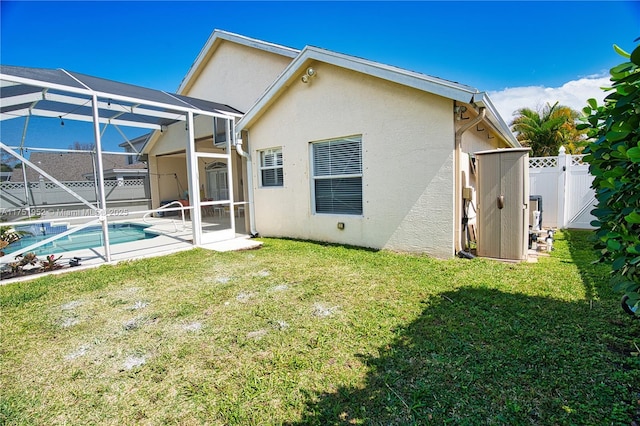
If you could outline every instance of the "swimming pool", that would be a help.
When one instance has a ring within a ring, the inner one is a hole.
[[[39,247],[33,251],[37,256],[55,254],[90,248],[102,247],[104,243],[103,238],[102,226],[91,226],[51,242]],[[12,243],[4,249],[5,254],[16,253],[20,253],[20,250],[40,241],[50,238],[55,234],[61,233],[67,231],[66,226],[46,227],[38,225],[34,225],[27,227],[17,227],[16,230],[24,230],[31,233],[31,235],[26,235],[16,242]],[[109,235],[109,240],[111,245],[153,238],[158,235],[154,233],[145,232],[145,229],[149,226],[129,223],[113,224],[108,225]]]

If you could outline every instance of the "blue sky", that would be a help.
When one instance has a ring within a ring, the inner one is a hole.
[[[308,44],[456,81],[489,92],[508,123],[514,109],[521,107],[535,108],[554,99],[577,109],[605,82],[608,69],[622,61],[612,48],[614,43],[629,51],[635,46],[634,39],[640,36],[640,2],[622,1],[590,2],[482,2],[270,2],[166,1],[56,2],[2,1],[0,5],[0,62],[5,65],[66,69],[110,79],[174,92],[213,30],[217,28],[300,49]],[[2,135],[10,135],[9,123],[3,122]]]

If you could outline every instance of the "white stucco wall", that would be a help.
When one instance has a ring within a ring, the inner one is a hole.
[[[249,129],[249,144],[254,160],[255,207],[257,232],[265,236],[284,236],[411,252],[421,252],[443,258],[453,257],[453,152],[454,138],[453,101],[393,83],[326,64],[314,63],[318,75],[305,85],[297,78],[285,92]],[[312,210],[310,171],[310,142],[342,137],[362,134],[363,164],[363,216],[314,214]],[[258,172],[259,150],[282,146],[284,170],[284,188],[259,188]],[[337,229],[337,222],[345,222],[345,230]]]
[[[246,111],[258,98],[290,62],[291,58],[223,40],[213,51],[201,71],[184,95],[208,100],[228,105],[241,111]],[[149,153],[151,172],[158,174],[176,171],[185,174],[184,184],[186,187],[186,162],[183,157],[181,164],[172,162],[154,161],[153,156],[184,152],[187,142],[187,134],[184,121],[171,126],[161,134],[151,147]],[[233,163],[235,179],[234,196],[236,201],[244,199],[243,178],[242,162],[234,154]],[[196,116],[194,130],[196,139],[211,135],[213,130],[212,117]],[[154,206],[158,206],[160,201],[168,197],[172,190],[166,190],[157,180],[151,179],[151,193]],[[202,168],[199,174],[201,184],[205,182],[206,176]],[[211,151],[198,147],[199,151]]]
[[[183,198],[184,192],[188,190],[188,180],[186,170],[186,161],[184,156],[170,156],[155,158],[150,163],[150,179],[152,191],[152,204],[154,208],[159,207],[162,200],[173,200]]]
[[[291,58],[262,50],[226,41],[222,41],[206,64],[198,78],[189,88],[185,95],[226,104],[243,112],[247,111],[267,88],[286,67],[291,62]]]

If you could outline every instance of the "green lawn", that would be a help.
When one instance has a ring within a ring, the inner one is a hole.
[[[585,425],[629,424],[640,419],[640,324],[620,310],[619,296],[609,290],[606,266],[594,265],[587,232],[568,231],[557,235],[554,253],[534,264],[509,264],[481,259],[440,261],[425,257],[297,241],[265,239],[261,250],[220,253],[197,249],[168,256],[0,286],[0,424],[136,424],[287,425],[326,424]]]

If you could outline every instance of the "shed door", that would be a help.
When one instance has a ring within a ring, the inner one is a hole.
[[[500,155],[501,177],[501,188],[504,199],[504,207],[499,209],[500,217],[500,233],[501,237],[500,252],[500,258],[513,259],[520,259],[524,258],[523,248],[525,243],[524,238],[524,231],[525,225],[524,221],[526,209],[528,203],[524,201],[524,176],[522,162],[523,154],[516,152],[508,152]]]
[[[528,227],[528,181],[525,167],[529,157],[525,151],[505,151],[492,154],[478,155],[478,207],[479,211],[478,224],[478,256],[520,260],[526,258]]]

